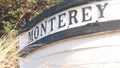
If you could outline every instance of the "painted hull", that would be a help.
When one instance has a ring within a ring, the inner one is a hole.
[[[120,32],[115,32],[117,33],[112,33],[100,35],[93,36],[93,35],[89,37],[76,37],[64,40],[47,45],[49,46],[42,47],[42,48],[38,50],[34,53],[26,57],[24,61],[22,61],[20,66],[25,66],[20,68],[120,68],[120,54],[119,56],[120,48]]]
[[[20,61],[20,68],[120,68],[120,54],[119,56],[120,48],[120,14],[119,16],[120,10],[120,1],[118,0],[103,0],[99,1],[93,0],[75,0],[72,4],[72,2],[66,0],[64,3],[52,8],[38,16],[33,19],[30,23],[26,24],[23,31],[21,31],[20,38],[20,57],[24,58]]]

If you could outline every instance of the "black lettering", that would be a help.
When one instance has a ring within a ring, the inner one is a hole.
[[[92,20],[92,16],[89,17],[89,12],[86,12],[87,9],[91,11],[92,7],[91,9],[91,6],[87,6],[89,7],[82,8],[83,14],[83,20],[82,21],[84,22]],[[88,18],[88,19],[87,20],[87,18]]]
[[[28,40],[28,44],[29,43],[33,41],[33,29],[32,31],[28,33],[28,38],[29,36]]]
[[[104,17],[104,14],[103,13],[105,9],[108,4],[109,3],[106,3],[103,5],[100,4],[96,5],[100,13],[99,19],[100,18]]]
[[[49,20],[49,21],[51,24],[51,31],[53,31],[53,23],[55,19],[56,21],[56,17],[54,17]]]
[[[41,37],[43,33],[43,30],[45,34],[46,32],[47,26],[47,22],[46,20],[44,25],[42,22],[41,27]]]
[[[70,19],[69,24],[70,26],[72,23],[72,21],[73,19],[75,23],[78,23],[76,16],[77,16],[77,11],[76,10],[73,10],[69,11],[69,21]]]
[[[64,17],[65,15],[65,13],[64,13],[60,15],[59,16],[59,24],[58,28],[64,27],[65,25],[65,22],[62,20],[66,17]],[[64,24],[62,24],[63,22],[64,22]]]
[[[39,35],[39,27],[37,26],[34,31],[34,38],[37,39]]]

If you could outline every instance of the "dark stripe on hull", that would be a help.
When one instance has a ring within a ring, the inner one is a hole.
[[[90,23],[84,26],[77,27],[68,29],[67,30],[63,30],[63,31],[52,34],[45,37],[27,46],[23,49],[22,49],[20,53],[19,52],[20,57],[24,57],[28,55],[32,52],[36,50],[41,47],[54,42],[65,39],[77,36],[81,36],[95,33],[108,31],[115,30],[119,30],[120,28],[120,20],[112,20],[114,21],[100,22]],[[37,45],[38,44],[40,45]]]
[[[34,18],[28,23],[25,25],[21,31],[19,31],[19,35],[20,34],[26,31],[27,31],[36,25],[39,21],[43,20],[43,19],[55,14],[56,13],[58,13],[64,10],[72,7],[76,6],[80,5],[78,6],[85,4],[92,3],[93,1],[97,1],[95,0],[69,0],[71,1],[67,0],[66,1],[51,8],[45,11]]]

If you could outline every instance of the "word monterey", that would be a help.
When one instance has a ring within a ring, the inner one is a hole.
[[[40,39],[51,34],[62,31],[68,29],[77,27],[86,25],[86,24],[90,23],[94,23],[98,20],[100,19],[104,19],[106,16],[104,14],[108,7],[109,7],[109,3],[103,2],[96,4],[92,3],[94,4],[90,4],[82,6],[70,7],[72,8],[63,11],[59,13],[56,13],[56,14],[44,19],[41,21],[35,26],[29,30],[28,35],[28,45],[38,40],[39,39]]]

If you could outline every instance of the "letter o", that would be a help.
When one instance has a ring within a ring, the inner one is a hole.
[[[37,39],[39,35],[39,27],[37,26],[34,31],[34,38]]]

